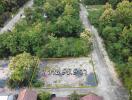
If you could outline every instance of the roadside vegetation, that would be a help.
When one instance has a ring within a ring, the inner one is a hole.
[[[111,59],[115,62],[117,71],[120,78],[129,91],[130,93],[130,95],[132,95],[132,91],[131,93],[132,87],[132,24],[132,2],[130,2],[126,0],[125,0],[121,2],[116,5],[118,6],[112,7],[112,5],[107,3],[103,8],[99,8],[95,6],[94,6],[96,10],[88,10],[90,15],[89,17],[91,22],[98,30],[100,34],[104,40],[105,46]],[[132,99],[132,96],[130,96],[130,99]]]
[[[26,17],[19,22],[15,27],[15,29],[11,32],[7,32],[1,35],[0,36],[0,56],[1,58],[5,57],[14,56],[25,51],[26,52],[30,53],[32,55],[38,56],[42,58],[47,57],[72,57],[87,56],[89,53],[91,49],[90,33],[89,31],[85,31],[82,26],[82,24],[79,17],[79,9],[80,11],[79,5],[79,1],[77,0],[45,0],[35,0],[34,3],[35,3],[33,8],[29,8],[25,9],[25,15]],[[87,35],[88,39],[86,39],[80,35],[85,33]]]
[[[14,13],[28,1],[30,0],[0,0],[0,27],[3,27],[4,24]]]

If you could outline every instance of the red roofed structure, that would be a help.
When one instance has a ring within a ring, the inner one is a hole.
[[[81,100],[103,100],[103,97],[98,96],[94,94],[89,94],[91,95],[87,95],[81,98]]]
[[[18,99],[16,100],[37,100],[37,93],[35,91],[28,89],[24,89],[22,90],[21,90],[18,96]]]
[[[69,98],[67,97],[55,97],[51,100],[69,100]]]

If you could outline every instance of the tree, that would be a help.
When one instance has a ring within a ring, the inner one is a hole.
[[[69,15],[74,16],[75,14],[75,9],[72,9],[74,8],[70,5],[67,5],[65,6],[64,15]]]
[[[57,28],[57,32],[56,35],[59,36],[64,36],[68,37],[73,36],[79,36],[79,34],[82,30],[82,25],[80,20],[79,19],[77,20],[78,19],[71,17],[73,16],[68,15],[66,16],[59,17],[56,23]]]
[[[114,15],[114,11],[111,6],[110,4],[110,7],[108,3],[107,5],[106,3],[105,10],[99,20],[100,20],[100,22],[103,26],[110,25],[111,25],[114,19],[113,20]]]
[[[9,79],[9,86],[12,88],[26,86],[31,86],[33,82],[33,80],[35,80],[36,79],[39,66],[39,58],[38,58],[34,56],[32,56],[28,53],[24,52],[25,53],[20,54],[15,57],[14,57],[10,60],[9,67],[11,71],[11,75]]]
[[[116,9],[115,12],[115,17],[118,23],[121,23],[127,26],[129,26],[132,22],[132,9],[131,11],[132,7],[132,2],[126,1],[128,0],[123,0],[122,2],[118,4]]]
[[[50,20],[55,18],[59,16],[63,13],[64,9],[64,6],[61,2],[63,1],[59,0],[47,0],[44,4],[44,10],[46,14],[48,17],[49,19],[50,17]]]

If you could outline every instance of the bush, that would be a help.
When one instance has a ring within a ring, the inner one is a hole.
[[[47,92],[42,92],[38,94],[38,96],[37,100],[50,100],[51,94]]]
[[[62,36],[69,37],[74,36],[72,37],[79,36],[79,34],[82,30],[82,25],[80,20],[77,20],[76,18],[66,15],[68,16],[59,17],[56,23],[56,27],[57,25],[56,29],[57,27],[55,35],[56,34],[58,36]]]
[[[80,100],[80,95],[78,94],[74,91],[70,96],[70,100]]]
[[[85,56],[87,56],[88,55],[91,49],[91,45],[89,44],[88,46],[87,42],[89,42],[79,38],[58,38],[58,39],[55,37],[50,37],[50,42],[48,44],[47,43],[45,47],[40,48],[40,50],[38,50],[37,54],[38,56],[43,58],[44,57],[70,57],[68,56],[72,57]]]
[[[42,81],[38,80],[34,80],[33,85],[33,87],[39,88],[43,86],[44,84]]]
[[[106,0],[83,0],[84,4],[88,5],[92,5],[105,4],[106,2]]]
[[[34,0],[34,5],[39,6],[43,6],[46,1],[47,0]]]

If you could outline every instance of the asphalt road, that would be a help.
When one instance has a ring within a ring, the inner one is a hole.
[[[18,13],[10,20],[6,23],[2,29],[0,29],[0,34],[1,34],[9,30],[12,30],[17,22],[21,19],[21,15],[25,14],[24,13],[24,9],[28,7],[31,7],[33,4],[33,0],[30,0],[30,1],[26,3],[23,7],[19,9]]]

